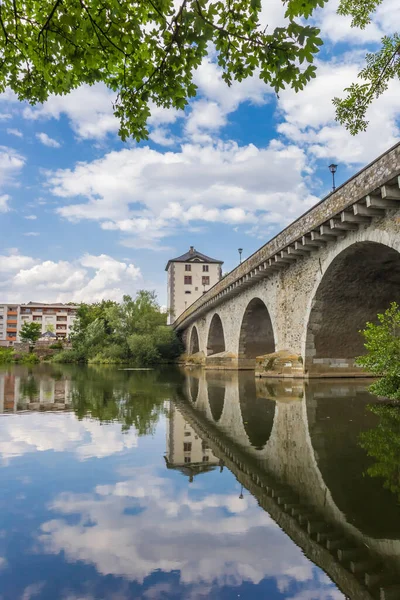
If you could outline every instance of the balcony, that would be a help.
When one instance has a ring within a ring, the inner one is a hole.
[[[15,319],[8,319],[7,322],[8,327],[9,325],[14,326],[14,325],[16,326],[17,324],[17,320]]]
[[[7,314],[8,317],[16,317],[18,316],[18,312],[16,311],[8,311]]]

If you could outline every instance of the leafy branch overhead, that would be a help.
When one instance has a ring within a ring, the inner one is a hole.
[[[300,92],[315,74],[314,59],[322,43],[318,29],[305,21],[318,7],[323,8],[328,0],[285,0],[287,24],[272,31],[260,27],[261,0],[94,0],[12,0],[0,3],[0,92],[10,87],[20,99],[32,103],[43,102],[52,94],[66,94],[81,85],[102,82],[116,93],[114,112],[120,121],[120,135],[123,140],[133,135],[138,141],[148,136],[146,125],[153,105],[183,109],[197,90],[193,80],[194,73],[208,53],[214,49],[226,83],[230,84],[256,74],[277,93],[288,86]],[[365,74],[369,87],[366,94],[356,86],[350,89],[350,97],[341,102],[336,100],[338,118],[354,131],[362,129],[365,118],[364,105],[384,90],[388,80],[399,71],[398,38],[386,38],[382,52],[369,58]],[[342,0],[339,11],[353,16],[354,25],[364,27],[381,0],[366,0],[361,10],[358,0]],[[352,110],[358,115],[354,123]]]

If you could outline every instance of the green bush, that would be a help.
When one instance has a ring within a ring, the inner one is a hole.
[[[49,346],[50,349],[58,349],[62,350],[63,348],[63,343],[60,341],[54,343]]]
[[[183,346],[181,342],[172,328],[167,326],[159,326],[155,334],[154,339],[158,352],[161,358],[166,361],[172,361],[179,357],[183,350]]]
[[[13,362],[13,357],[14,353],[12,348],[10,348],[0,347],[0,364],[11,363]]]
[[[76,350],[72,349],[70,350],[64,350],[56,354],[51,358],[51,362],[58,363],[73,363],[86,362],[85,356],[80,352]]]
[[[141,366],[148,366],[153,365],[159,362],[161,358],[155,342],[151,334],[134,334],[128,337],[128,344],[134,364]]]
[[[39,358],[38,357],[35,353],[26,353],[22,354],[19,362],[23,363],[24,364],[35,364],[40,362]]]
[[[382,377],[370,387],[370,391],[379,396],[383,396],[395,400],[400,400],[400,308],[394,301],[384,313],[378,314],[378,324],[368,322],[365,329],[361,332],[364,337],[367,354],[357,358],[357,364],[363,367],[371,373]]]

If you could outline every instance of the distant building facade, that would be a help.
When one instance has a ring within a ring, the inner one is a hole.
[[[167,304],[168,312],[168,324],[173,323],[185,310],[189,306],[205,292],[218,282],[221,278],[222,274],[221,268],[223,261],[211,258],[199,252],[192,245],[188,252],[176,258],[169,260],[166,267],[168,275],[168,280],[167,284],[168,288]]]
[[[48,304],[31,302],[27,304],[16,304],[10,303],[4,304],[0,304],[0,346],[11,346],[16,342],[20,342],[20,331],[24,322],[36,322],[41,324],[43,334],[51,330],[58,339],[68,339],[75,319],[78,306],[74,305],[60,304]]]

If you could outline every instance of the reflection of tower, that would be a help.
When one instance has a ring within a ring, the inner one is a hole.
[[[181,413],[171,401],[169,407],[167,423],[167,445],[165,457],[167,468],[178,469],[192,481],[195,475],[212,470],[221,463],[219,459],[214,456],[211,450],[201,439],[190,425],[186,422]]]

